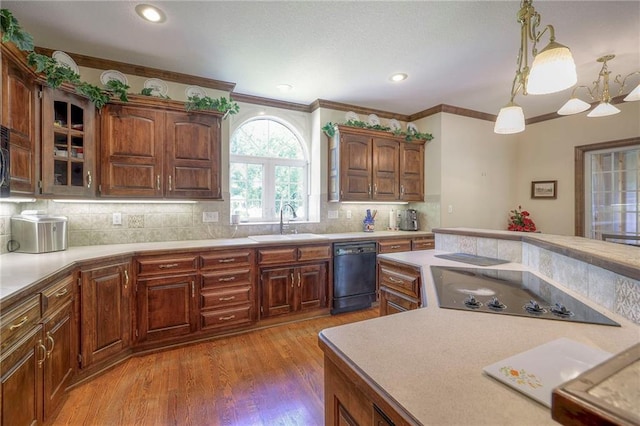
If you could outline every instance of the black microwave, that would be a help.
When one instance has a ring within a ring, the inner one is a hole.
[[[0,126],[0,198],[10,196],[10,171],[9,173],[10,165],[10,143],[9,145],[10,130],[4,126]]]

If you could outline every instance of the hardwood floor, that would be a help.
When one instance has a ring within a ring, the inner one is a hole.
[[[376,317],[379,309],[373,309],[291,323],[130,359],[106,373],[70,391],[67,399],[51,424],[58,425],[285,425],[311,426],[324,424],[323,373],[323,355],[317,344],[317,334],[325,328]]]

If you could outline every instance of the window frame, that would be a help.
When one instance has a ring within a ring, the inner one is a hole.
[[[309,221],[310,175],[310,166],[309,151],[305,140],[297,129],[289,122],[278,117],[261,115],[246,119],[234,129],[229,139],[229,167],[232,163],[245,164],[258,164],[263,166],[262,216],[259,218],[243,217],[242,221],[248,223],[270,223],[279,222],[279,213],[276,209],[275,191],[276,185],[275,171],[277,166],[290,166],[303,168],[303,179],[302,186],[305,192],[303,196],[303,212],[297,211],[298,220]],[[296,139],[302,151],[303,159],[296,159],[277,157],[263,157],[231,153],[231,145],[235,133],[248,123],[261,120],[272,121],[281,125],[291,132]],[[229,173],[229,185],[231,188],[232,180],[231,173]],[[230,195],[230,211],[231,207],[231,193]],[[235,214],[232,210],[229,214]]]

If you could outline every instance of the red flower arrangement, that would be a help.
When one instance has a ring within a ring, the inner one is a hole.
[[[537,230],[536,225],[530,217],[530,213],[525,210],[523,211],[520,205],[517,210],[515,209],[510,211],[510,217],[508,225],[508,231],[534,232]]]

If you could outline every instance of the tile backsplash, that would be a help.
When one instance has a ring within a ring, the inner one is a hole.
[[[0,202],[0,253],[7,253],[7,244],[10,239],[10,217],[24,210],[41,210],[52,215],[66,216],[68,220],[69,236],[69,246],[78,246],[129,243],[244,237],[249,235],[279,233],[279,223],[243,224],[237,226],[230,224],[229,207],[227,202],[165,203],[146,203],[142,201],[138,203],[73,203],[48,200],[40,200],[32,203],[20,203]],[[337,233],[362,231],[362,220],[367,209],[379,209],[376,224],[376,230],[386,230],[389,224],[389,211],[410,206],[350,204],[322,202],[321,207],[321,220],[317,222],[290,222],[290,228],[300,233]],[[433,206],[428,203],[421,204],[420,224],[423,231],[439,225],[431,220],[428,212],[438,211],[438,206]],[[218,222],[203,223],[203,212],[218,212]],[[121,213],[121,224],[113,225],[113,213]],[[337,219],[328,219],[329,212],[337,212]],[[347,211],[351,211],[351,218],[347,218]]]

